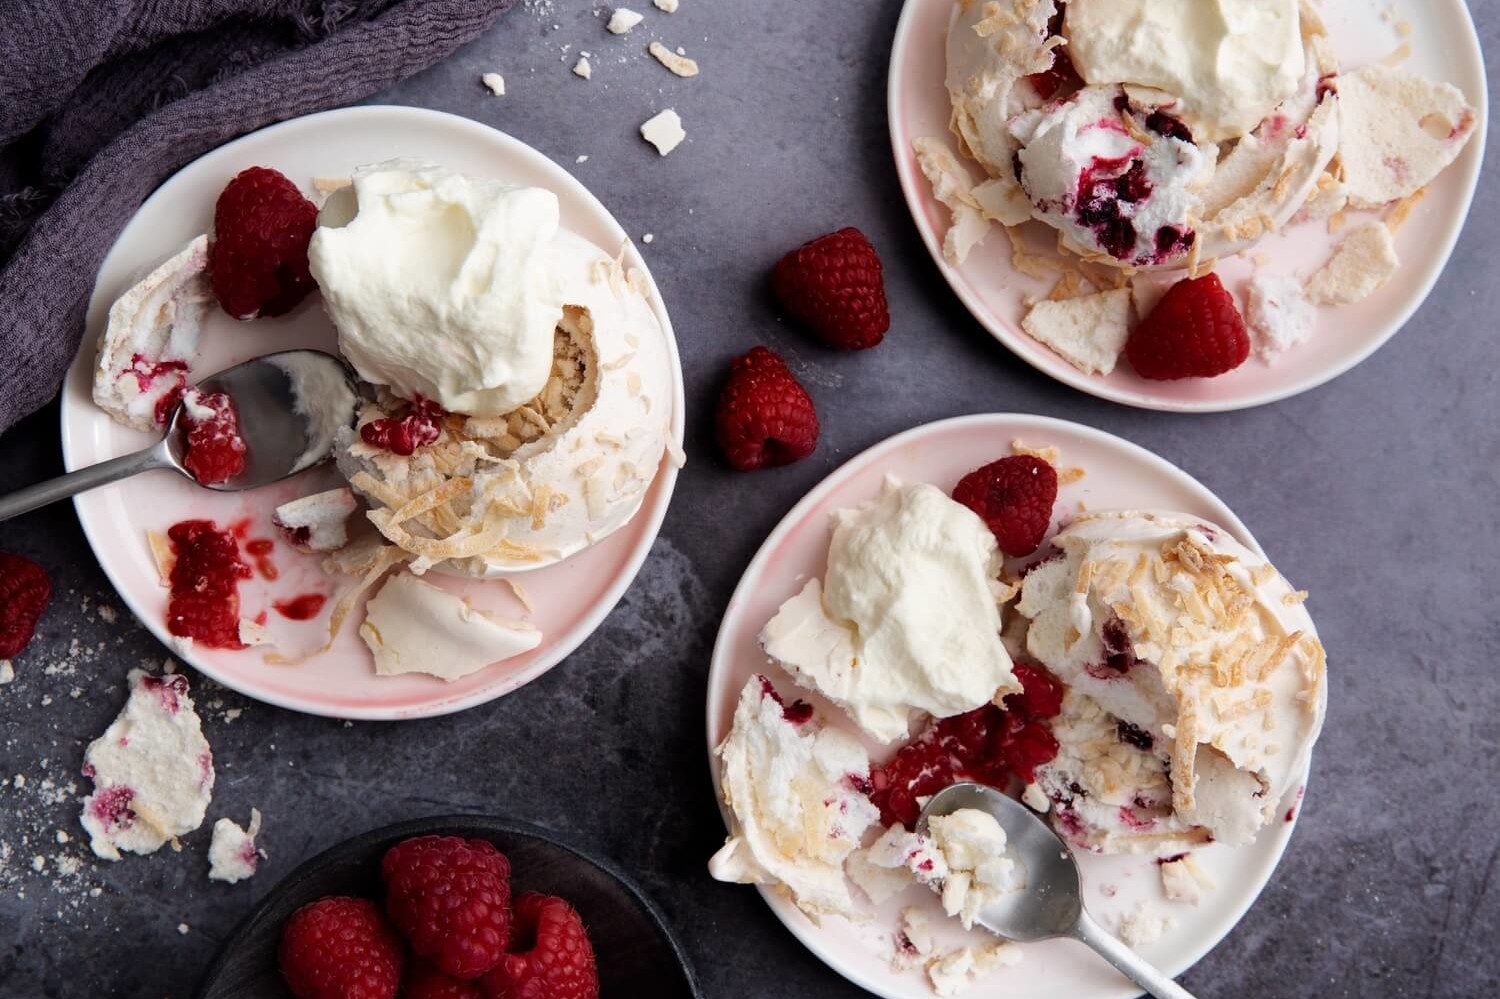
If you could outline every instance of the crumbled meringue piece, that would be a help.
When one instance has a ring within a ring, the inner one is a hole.
[[[262,852],[257,848],[256,839],[261,828],[262,817],[258,809],[252,808],[250,821],[247,827],[243,829],[227,817],[218,819],[213,828],[213,834],[209,852],[210,868],[209,879],[232,884],[247,879],[255,874]]]
[[[137,668],[128,674],[130,692],[125,707],[104,733],[87,747],[83,771],[94,783],[94,791],[83,802],[81,822],[89,834],[92,851],[102,859],[120,860],[122,850],[145,855],[200,827],[211,799],[215,776],[212,754],[188,691],[188,678],[182,674],[151,675]]]
[[[660,156],[665,157],[675,149],[686,137],[681,118],[675,110],[670,108],[662,111],[645,122],[640,129],[642,137],[656,148]]]
[[[1394,275],[1400,263],[1391,232],[1382,221],[1373,220],[1356,227],[1337,245],[1332,256],[1308,282],[1306,292],[1307,300],[1316,305],[1349,305],[1363,300],[1382,286]]]

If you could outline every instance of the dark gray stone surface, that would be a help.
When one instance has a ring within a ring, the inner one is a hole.
[[[859,995],[801,948],[748,889],[712,883],[702,864],[723,837],[704,756],[703,702],[709,649],[730,591],[759,542],[795,500],[843,460],[898,430],[954,414],[1010,409],[1075,419],[1125,436],[1179,464],[1228,499],[1289,577],[1307,589],[1332,661],[1329,721],[1317,754],[1309,807],[1277,876],[1244,922],[1184,980],[1202,996],[1491,996],[1500,988],[1500,799],[1496,493],[1500,493],[1496,254],[1500,186],[1490,171],[1452,265],[1411,326],[1357,370],[1303,397],[1249,412],[1195,418],[1141,412],[1094,400],[1046,380],[990,339],[952,296],[920,247],[893,177],[884,107],[885,68],[900,3],[689,0],[670,18],[639,2],[649,20],[627,38],[610,37],[586,0],[525,1],[480,42],[381,99],[454,111],[511,131],[577,172],[635,235],[656,234],[646,252],[675,321],[688,375],[690,461],[658,546],[618,610],[570,660],[518,694],[455,717],[396,725],[342,724],[250,703],[199,678],[196,689],[221,771],[211,816],[265,812],[268,859],[257,878],[231,888],[206,881],[207,825],[177,853],[100,864],[82,846],[73,795],[83,747],[119,709],[126,670],[167,652],[123,613],[111,624],[102,609],[119,606],[65,505],[0,526],[0,548],[35,556],[53,573],[58,597],[13,684],[0,688],[0,775],[24,775],[0,788],[0,995],[184,996],[218,944],[252,904],[300,861],[343,838],[394,820],[453,811],[497,812],[557,829],[634,869],[684,935],[711,997]],[[768,266],[789,246],[843,224],[859,224],[883,251],[895,325],[885,346],[857,356],[834,355],[780,324],[764,290]],[[814,458],[778,472],[741,477],[714,460],[709,413],[727,359],[759,341],[784,351],[821,405],[826,435]],[[55,407],[0,439],[0,491],[59,471]],[[637,138],[637,125],[666,105],[682,112],[690,140],[664,161]],[[699,79],[672,78],[643,52],[655,34],[702,61]],[[1486,47],[1500,42],[1500,1],[1472,0]],[[492,68],[507,75],[509,95],[492,99],[477,78]],[[595,54],[591,84],[568,73],[579,48]]]

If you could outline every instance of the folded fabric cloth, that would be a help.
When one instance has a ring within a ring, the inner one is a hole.
[[[354,101],[442,59],[491,25],[512,0],[85,0],[81,2],[0,1],[0,228],[0,433],[54,396],[79,345],[89,296],[101,261],[120,230],[155,187],[186,163],[229,139],[271,123]]]

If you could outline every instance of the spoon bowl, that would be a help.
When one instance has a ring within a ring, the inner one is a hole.
[[[991,787],[973,783],[956,783],[931,797],[918,818],[917,832],[926,836],[930,818],[945,816],[962,809],[974,809],[991,815],[1006,833],[1006,852],[1025,869],[1025,887],[1002,896],[979,911],[974,923],[1007,940],[1027,942],[1057,937],[1070,937],[1086,944],[1141,988],[1161,999],[1194,999],[1191,995],[1094,921],[1082,905],[1081,876],[1071,851],[1046,823],[1023,804]]]
[[[274,483],[330,459],[338,430],[353,424],[360,399],[355,378],[339,357],[311,350],[291,350],[253,359],[202,380],[195,388],[204,394],[225,393],[236,411],[239,435],[245,443],[245,464],[241,472],[221,482],[200,485],[218,491],[242,491]],[[76,494],[153,469],[171,469],[197,482],[186,466],[190,418],[187,405],[179,402],[160,441],[145,450],[106,461],[0,497],[0,522]]]
[[[246,445],[244,470],[223,482],[201,484],[212,490],[234,492],[268,485],[323,462],[331,456],[336,430],[353,422],[359,396],[352,373],[337,356],[313,350],[291,350],[256,358],[203,379],[195,386],[201,393],[226,393],[233,402],[238,415],[238,430]],[[186,405],[176,407],[165,438],[174,466],[185,473],[188,422]]]
[[[1073,855],[1053,830],[1024,804],[988,786],[961,782],[935,794],[920,815],[917,831],[926,836],[929,819],[963,809],[975,809],[992,815],[1005,831],[1008,851],[1026,871],[1027,889],[1005,894],[981,912],[977,921],[993,933],[1010,940],[1026,942],[1070,934],[1082,911],[1081,876]]]

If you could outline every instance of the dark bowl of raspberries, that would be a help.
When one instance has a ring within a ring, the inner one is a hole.
[[[466,816],[417,820],[380,829],[341,843],[310,860],[282,881],[235,930],[198,984],[197,999],[574,999],[647,995],[657,999],[696,999],[701,995],[682,948],[658,909],[626,875],[605,861],[587,855],[543,830],[499,819]]]

